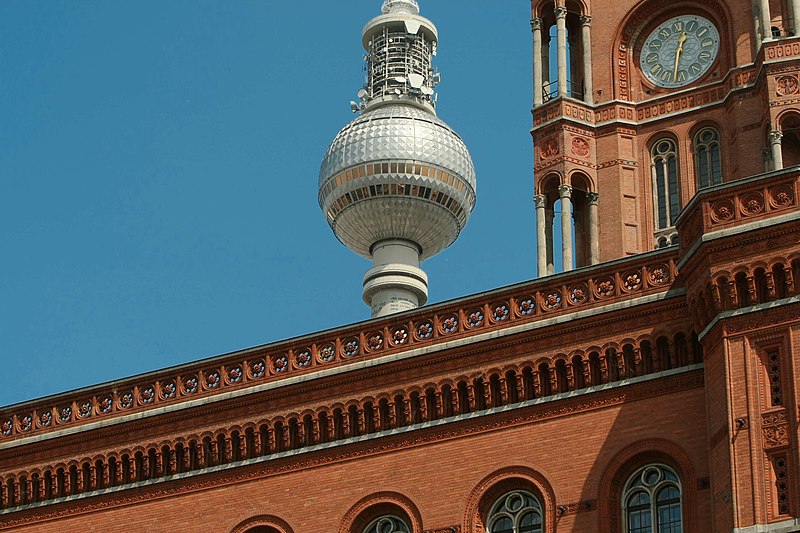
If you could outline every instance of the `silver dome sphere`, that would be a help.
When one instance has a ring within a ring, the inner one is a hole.
[[[334,233],[341,242],[364,257],[370,258],[372,246],[382,240],[401,239],[413,242],[420,248],[420,260],[433,256],[451,244],[465,225],[474,206],[476,183],[474,167],[468,151],[460,137],[443,121],[426,110],[404,103],[393,103],[369,108],[339,132],[328,149],[321,167],[319,179],[319,203]]]

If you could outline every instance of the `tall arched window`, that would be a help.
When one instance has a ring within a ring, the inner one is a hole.
[[[662,139],[653,144],[651,151],[653,185],[654,189],[654,201],[656,230],[672,227],[680,211],[680,201],[678,179],[678,169],[677,152],[675,142],[670,139]]]
[[[722,182],[721,162],[719,140],[719,133],[714,128],[705,128],[698,132],[694,139],[694,147],[695,169],[698,188],[708,187]]]
[[[486,523],[486,533],[543,533],[543,511],[538,499],[528,491],[517,490],[505,494],[496,500],[489,511]]]
[[[368,524],[362,533],[410,533],[410,529],[406,521],[399,517],[394,515],[385,515],[377,518]]]
[[[682,505],[680,480],[674,470],[662,464],[649,464],[639,469],[629,478],[622,495],[622,509],[625,527],[625,533],[682,533]]]

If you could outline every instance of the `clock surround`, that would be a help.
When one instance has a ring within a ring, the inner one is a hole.
[[[716,61],[719,53],[720,43],[719,31],[713,22],[702,16],[694,14],[683,14],[662,21],[648,34],[639,50],[639,67],[644,78],[653,85],[660,88],[669,89],[681,88],[697,81],[707,74]]]

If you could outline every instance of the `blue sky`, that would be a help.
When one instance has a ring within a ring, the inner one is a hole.
[[[339,129],[354,118],[348,106],[363,82],[361,28],[380,11],[380,0],[237,0],[231,1],[5,0],[0,3],[0,357],[0,406],[367,319],[370,311],[361,300],[361,279],[370,264],[343,247],[334,237],[317,205],[317,178],[324,151]],[[422,13],[439,27],[439,115],[463,137],[475,161],[479,199],[470,221],[456,244],[423,264],[430,280],[431,304],[536,277],[531,137],[531,43],[527,1],[421,0]]]

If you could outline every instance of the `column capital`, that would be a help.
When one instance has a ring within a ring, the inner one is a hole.
[[[567,12],[567,11],[566,7],[560,6],[559,6],[555,8],[554,12],[557,19],[562,18],[566,18]]]
[[[544,209],[546,206],[546,196],[544,195],[538,194],[533,197],[536,208],[539,209],[539,208]]]
[[[558,187],[558,191],[560,199],[561,198],[570,198],[572,193],[573,189],[571,185],[563,184]]]
[[[599,194],[595,192],[589,192],[585,195],[587,196],[587,200],[590,205],[596,205],[598,202],[599,198]]]
[[[768,137],[771,144],[780,144],[783,136],[782,132],[778,130],[773,130],[769,132]]]
[[[532,32],[533,31],[541,31],[542,27],[542,19],[539,17],[535,17],[530,20]]]
[[[580,21],[582,25],[582,26],[586,27],[591,26],[592,18],[591,16],[587,15],[581,15],[580,17]]]

